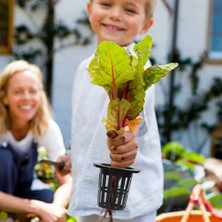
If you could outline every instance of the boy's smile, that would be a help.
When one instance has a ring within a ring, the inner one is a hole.
[[[119,27],[114,25],[104,24],[103,25],[105,29],[106,27],[107,31],[111,30],[109,31],[124,31],[124,28]]]
[[[146,19],[145,6],[147,0],[136,0],[138,1],[132,0],[93,0],[88,3],[88,13],[91,26],[93,30],[97,36],[98,42],[99,43],[105,40],[113,41],[122,46],[127,46],[133,42],[137,35],[141,34],[145,34],[148,29],[152,25],[153,21],[152,19],[148,20]]]

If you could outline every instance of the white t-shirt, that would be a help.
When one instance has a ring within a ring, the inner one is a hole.
[[[45,147],[45,148],[47,152],[48,158],[55,161],[59,156],[64,154],[65,152],[64,144],[62,134],[59,127],[55,121],[51,119],[50,119],[48,128],[46,134],[39,138],[35,138],[30,130],[26,137],[19,141],[16,140],[13,136],[10,131],[7,131],[5,135],[1,136],[0,141],[4,147],[4,143],[8,143],[7,142],[11,143],[14,148],[19,149],[24,152],[31,148],[31,146],[33,139],[37,141],[38,147]]]

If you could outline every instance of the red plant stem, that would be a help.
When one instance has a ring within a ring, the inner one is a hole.
[[[122,122],[122,127],[125,127],[126,125],[126,121],[128,118],[129,117],[125,116]]]
[[[112,94],[113,100],[114,100],[118,98],[116,84],[114,76],[114,67],[112,63],[112,62],[111,60],[112,74]]]
[[[109,215],[109,222],[113,222],[113,214],[112,210],[106,209],[104,209],[104,214],[102,218],[101,217],[100,222],[104,222],[107,215],[108,213]]]
[[[129,88],[130,82],[132,81],[129,81],[124,84],[124,89],[122,97],[123,98],[127,99]]]

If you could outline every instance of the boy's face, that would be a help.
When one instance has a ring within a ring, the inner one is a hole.
[[[98,43],[102,42],[104,40],[114,41],[121,46],[126,46],[133,42],[137,35],[141,34],[145,34],[149,28],[153,23],[153,19],[147,20],[145,12],[146,0],[91,0],[87,6],[89,19],[91,26],[93,30],[97,35]]]

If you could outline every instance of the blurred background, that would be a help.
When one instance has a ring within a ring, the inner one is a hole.
[[[179,201],[173,199],[170,203],[169,199],[178,191],[174,189],[171,194],[171,188],[183,188],[183,196],[185,194],[186,203],[188,196],[194,184],[201,181],[206,176],[206,172],[201,174],[201,169],[186,164],[179,168],[171,163],[178,163],[178,160],[184,159],[188,160],[187,163],[191,163],[199,166],[204,164],[205,158],[222,159],[222,0],[159,0],[154,17],[155,21],[148,34],[153,38],[153,47],[150,58],[152,64],[164,64],[168,62],[179,62],[179,67],[156,84],[156,109],[164,157],[172,162],[165,162],[165,200],[168,201],[167,209],[162,209],[162,211],[170,211],[175,208],[172,203],[176,201],[182,203],[181,196]],[[6,64],[15,59],[24,59],[36,64],[41,68],[44,74],[45,87],[52,106],[55,120],[60,125],[67,148],[70,145],[70,135],[71,135],[71,109],[72,85],[75,71],[79,63],[93,53],[96,47],[96,40],[88,23],[86,8],[87,0],[0,0],[0,70],[2,70]],[[214,184],[208,185],[211,189],[222,175],[214,175]],[[209,165],[214,167],[219,166],[217,162]],[[136,41],[140,41],[144,36],[139,36]],[[186,165],[186,174],[184,173],[184,167]],[[221,190],[222,190],[222,179],[221,180]],[[185,182],[182,184],[177,182]],[[222,202],[220,198],[220,206]],[[172,172],[177,173],[172,175]],[[201,155],[197,157],[196,154]]]

